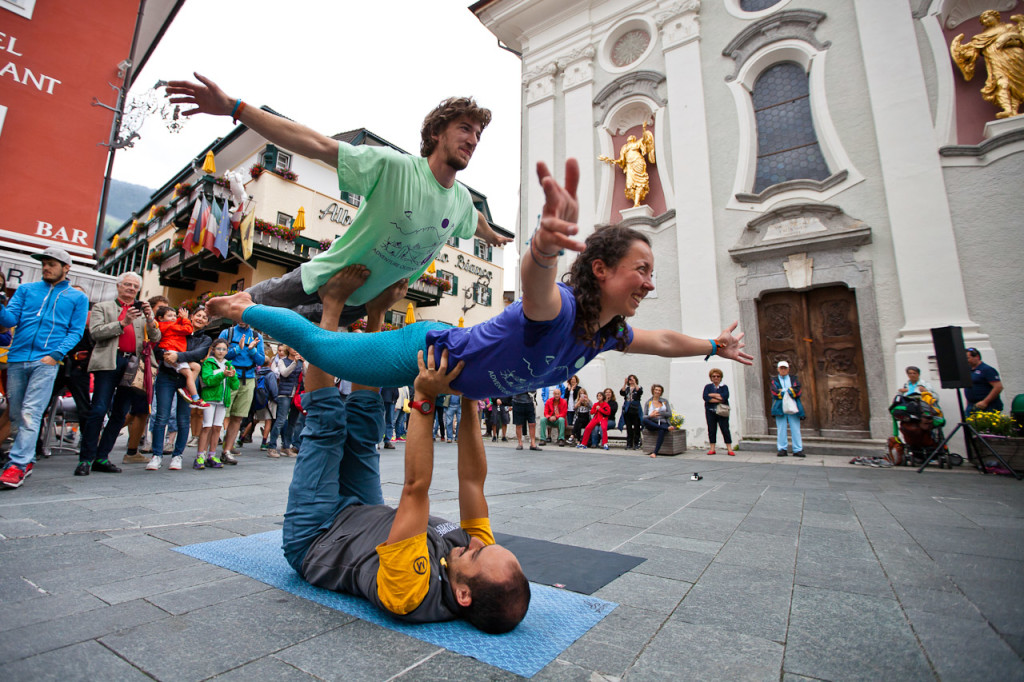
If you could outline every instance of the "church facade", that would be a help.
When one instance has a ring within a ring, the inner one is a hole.
[[[788,360],[805,387],[804,436],[832,439],[882,439],[893,432],[887,409],[908,365],[921,366],[923,381],[940,386],[930,329],[952,325],[1002,373],[1007,396],[1019,392],[1024,369],[1023,269],[1017,264],[1024,202],[1024,116],[996,119],[999,109],[981,97],[985,69],[978,57],[978,76],[967,83],[950,56],[950,42],[960,33],[966,42],[985,28],[977,20],[984,10],[999,9],[1004,22],[1024,11],[1020,0],[586,0],[482,0],[470,8],[504,45],[523,58],[523,148],[520,250],[536,224],[544,201],[533,170],[542,159],[560,176],[566,158],[576,157],[581,167],[579,224],[583,236],[602,225],[626,223],[650,237],[655,255],[656,287],[631,323],[711,338],[736,319],[755,362],[752,367],[701,358],[668,359],[607,353],[582,371],[580,380],[590,390],[620,387],[626,374],[637,373],[643,386],[662,382],[676,410],[685,415],[691,444],[706,439],[701,394],[710,366],[722,368],[733,395],[733,430],[746,439],[767,439],[774,431],[767,386],[778,360]],[[624,146],[650,132],[654,150],[644,158],[649,189],[639,208],[628,194],[628,177],[613,163]],[[942,403],[955,412],[955,393],[942,391]]]

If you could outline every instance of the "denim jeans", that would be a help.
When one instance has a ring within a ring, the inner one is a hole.
[[[161,370],[157,374],[154,384],[154,393],[156,400],[156,407],[152,421],[152,430],[153,434],[152,447],[154,456],[164,456],[164,444],[166,428],[170,418],[172,406],[176,404],[175,415],[176,437],[173,451],[173,455],[181,456],[184,452],[189,438],[190,422],[190,404],[183,400],[175,400],[176,392],[179,387],[184,387],[184,378],[179,375],[171,376]]]
[[[394,403],[389,403],[384,405],[384,438],[386,441],[390,441],[394,438],[395,432],[394,422],[395,420],[395,410]]]
[[[656,442],[653,450],[654,454],[658,454],[663,443],[670,426],[669,422],[665,419],[659,418],[655,420],[645,416],[642,420],[643,426],[650,430],[656,431],[657,435]]]
[[[303,440],[306,420],[306,415],[299,410],[296,417],[292,431],[292,438],[291,440],[293,448],[300,448]]]
[[[444,409],[444,422],[448,440],[457,440],[458,436],[458,428],[453,428],[457,416],[460,427],[461,425],[461,398],[457,396],[452,396],[450,405]]]
[[[92,407],[81,428],[81,447],[79,457],[81,462],[105,461],[114,447],[132,403],[132,389],[118,386],[128,361],[127,356],[117,353],[115,369],[93,372],[93,384]],[[104,417],[107,417],[107,425],[103,426]]]
[[[787,447],[787,427],[791,433],[793,448],[794,453],[803,451],[799,416],[794,413],[775,417],[778,432],[777,441],[777,449],[780,451],[785,451]]]
[[[283,548],[286,559],[295,570],[300,572],[305,554],[315,539],[332,525],[339,512],[353,504],[383,504],[379,468],[379,455],[376,449],[383,430],[383,404],[378,392],[363,390],[353,392],[345,402],[333,386],[303,394],[302,403],[307,412],[308,429],[304,437],[294,468],[283,525]]]
[[[292,431],[289,427],[289,416],[292,400],[290,396],[279,396],[275,398],[276,408],[276,416],[268,438],[268,444],[270,448],[276,449],[278,437],[280,434],[282,450],[290,447]]]
[[[403,438],[407,431],[407,420],[408,414],[403,411],[397,411],[394,422],[395,438]]]
[[[43,416],[51,396],[53,384],[60,367],[56,365],[50,365],[37,361],[10,362],[7,366],[8,376],[7,382],[11,424],[17,426],[18,430],[14,443],[9,452],[10,463],[23,470],[35,459],[36,443],[41,426]]]

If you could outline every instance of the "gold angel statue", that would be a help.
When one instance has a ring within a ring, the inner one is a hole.
[[[1016,23],[1001,23],[1000,12],[988,9],[978,17],[985,30],[971,38],[969,42],[963,43],[964,33],[954,37],[950,47],[951,55],[966,80],[970,81],[973,77],[978,54],[983,55],[988,75],[981,93],[983,98],[1000,108],[995,118],[1007,118],[1018,115],[1018,109],[1024,98],[1024,15],[1017,14],[1010,17]]]
[[[604,155],[597,157],[601,161],[617,165],[623,170],[626,179],[625,196],[633,201],[633,206],[637,207],[646,197],[650,189],[649,178],[647,171],[647,162],[655,165],[655,148],[654,137],[651,131],[646,130],[646,120],[643,124],[643,133],[639,141],[633,134],[629,136],[626,143],[621,147],[618,159],[612,159]]]

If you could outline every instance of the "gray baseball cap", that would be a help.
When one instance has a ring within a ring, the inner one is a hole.
[[[46,258],[50,258],[69,266],[73,265],[71,256],[64,250],[58,247],[52,246],[45,249],[42,253],[32,254],[32,257],[40,261]]]

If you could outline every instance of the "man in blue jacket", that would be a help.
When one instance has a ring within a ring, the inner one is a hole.
[[[41,423],[60,364],[84,333],[88,312],[88,297],[71,286],[67,276],[73,261],[68,253],[58,247],[49,247],[41,254],[32,254],[42,265],[42,281],[20,285],[7,306],[0,306],[0,327],[16,327],[8,358],[8,394],[11,410],[11,419],[18,427],[18,434],[9,454],[10,462],[0,476],[0,485],[11,488],[20,487],[32,470],[36,443]]]
[[[265,363],[264,343],[261,335],[245,323],[239,323],[222,331],[219,337],[229,341],[229,350],[226,357],[235,368],[240,381],[239,388],[231,395],[231,404],[228,409],[223,450],[230,456],[234,454],[231,449],[239,432],[242,420],[248,415],[252,402],[255,385],[255,369]]]

